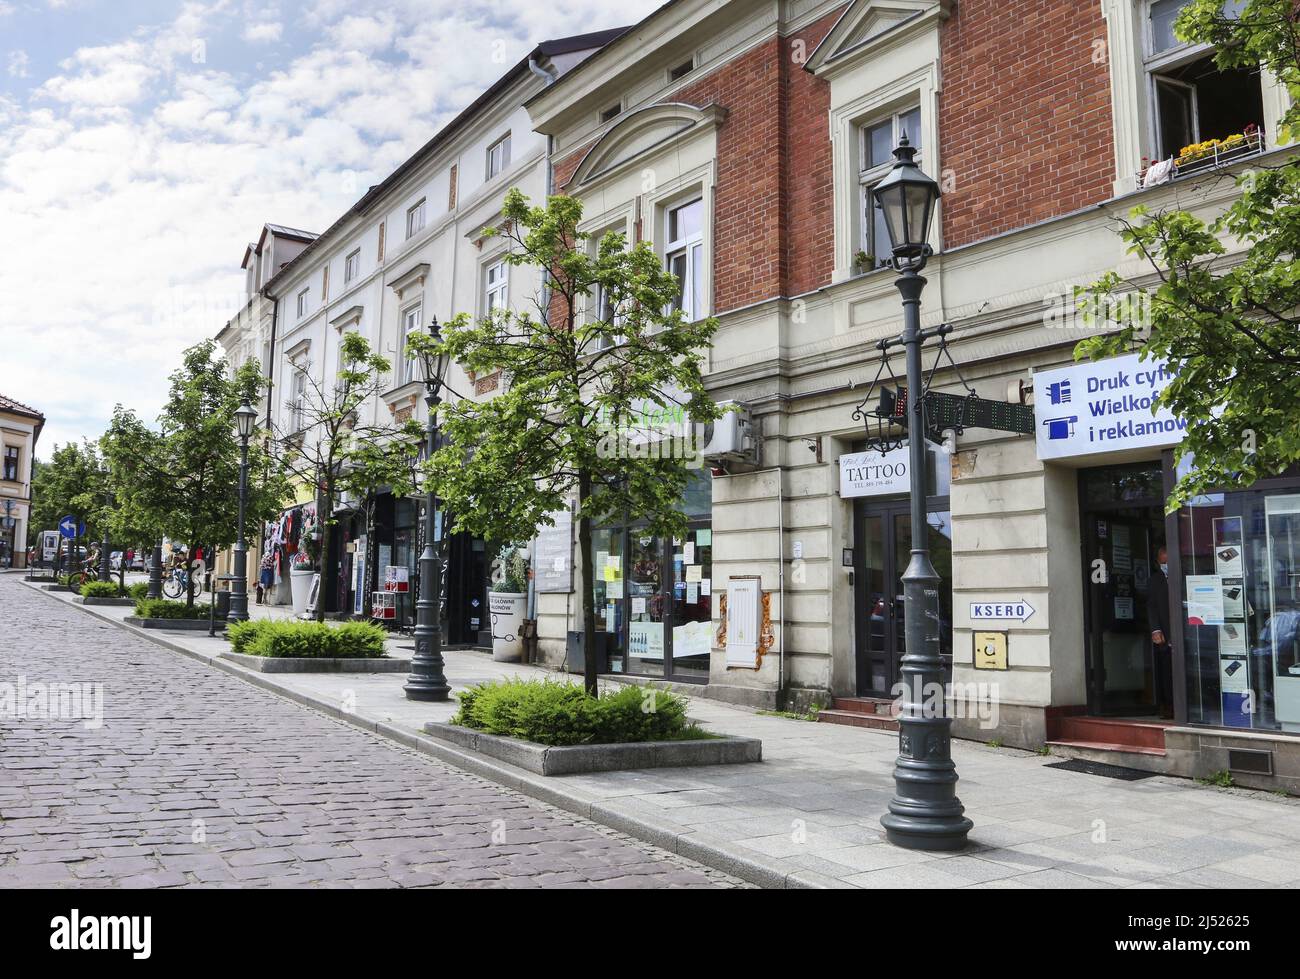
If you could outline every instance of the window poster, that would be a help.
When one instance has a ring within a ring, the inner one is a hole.
[[[684,561],[686,565],[691,565],[695,564],[695,544],[691,542],[687,542],[684,546]]]
[[[711,529],[700,529],[695,532],[697,546],[702,548],[711,546]]]
[[[702,566],[698,565],[692,565],[686,568],[686,582],[695,583],[702,581]]]
[[[1226,623],[1219,627],[1219,648],[1221,656],[1245,656],[1247,652],[1247,631],[1244,623]]]
[[[1186,577],[1187,621],[1189,625],[1224,625],[1224,608],[1222,580],[1218,575],[1190,575]]]
[[[705,621],[687,623],[673,628],[673,645],[675,657],[706,656],[710,655],[712,633],[711,622]]]
[[[1221,666],[1220,685],[1221,692],[1225,694],[1240,694],[1248,690],[1248,671],[1245,658],[1222,657],[1220,661]]]
[[[1130,528],[1124,524],[1116,523],[1113,529],[1112,548],[1112,571],[1117,574],[1130,574],[1133,568],[1130,538]]]
[[[1243,574],[1243,555],[1241,517],[1237,516],[1214,518],[1213,523],[1213,530],[1215,545],[1215,570],[1219,576],[1227,578],[1241,578]]]
[[[660,622],[634,622],[629,624],[629,639],[628,652],[629,656],[644,659],[662,660],[664,656],[664,624]]]

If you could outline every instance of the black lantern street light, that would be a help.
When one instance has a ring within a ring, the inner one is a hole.
[[[410,674],[404,688],[407,699],[418,701],[447,701],[451,689],[444,676],[444,663],[441,649],[440,610],[441,581],[439,564],[435,548],[437,498],[433,479],[427,479],[424,515],[424,546],[419,559],[419,583],[414,634],[415,647]],[[436,449],[437,433],[436,411],[449,362],[448,354],[437,346],[421,350],[418,358],[426,388],[427,421],[426,436],[426,457],[431,457]],[[430,335],[435,344],[441,345],[438,321],[433,316],[429,324]]]
[[[248,621],[247,570],[247,556],[245,536],[245,521],[247,501],[248,461],[249,441],[255,429],[257,414],[245,398],[238,409],[234,412],[241,453],[239,483],[237,538],[234,549],[234,558],[232,590],[227,618],[228,622]]]
[[[905,651],[901,664],[904,699],[899,716],[899,751],[894,772],[896,791],[882,822],[891,843],[908,849],[953,850],[965,847],[972,823],[956,795],[957,772],[951,757],[951,721],[946,708],[946,679],[940,652],[939,578],[929,556],[926,512],[927,474],[926,426],[921,355],[923,341],[943,330],[920,330],[920,299],[926,280],[920,274],[932,252],[927,235],[940,190],[938,184],[919,169],[914,160],[916,152],[904,133],[896,150],[893,170],[873,190],[891,241],[894,267],[900,274],[895,282],[902,298],[905,324],[899,342],[905,347],[909,405],[908,430],[910,480],[911,558],[903,576]]]
[[[112,492],[105,490],[105,506],[104,521],[101,539],[100,559],[98,573],[98,581],[107,582],[111,580],[111,546],[108,522],[109,517],[108,510],[112,507],[113,501]],[[101,469],[106,479],[108,474],[107,469]],[[122,557],[125,559],[125,552]]]

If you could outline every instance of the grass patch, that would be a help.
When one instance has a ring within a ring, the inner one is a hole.
[[[275,658],[381,658],[386,656],[386,631],[379,625],[362,622],[335,624],[260,619],[228,624],[226,631],[233,652]]]
[[[458,692],[460,708],[451,723],[492,734],[517,738],[544,745],[556,746],[706,739],[716,736],[701,730],[686,718],[686,700],[671,692],[630,685],[590,698],[581,686],[548,680],[507,679],[483,684]]]

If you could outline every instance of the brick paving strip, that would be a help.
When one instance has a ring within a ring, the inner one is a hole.
[[[416,751],[192,661],[23,585],[13,575],[0,575],[0,684],[24,684],[28,694],[51,682],[102,684],[103,725],[98,728],[78,720],[0,715],[0,887],[113,887],[251,886],[300,887],[733,887],[742,881],[459,770]]]
[[[1241,789],[1220,789],[1166,776],[1126,782],[1045,767],[1058,759],[966,741],[954,742],[962,799],[975,823],[970,848],[954,855],[903,851],[884,842],[878,819],[892,795],[896,735],[774,717],[702,698],[690,698],[690,715],[717,732],[761,738],[764,761],[757,765],[619,772],[547,778],[421,736],[423,723],[450,718],[453,704],[416,704],[404,699],[401,675],[262,674],[248,671],[217,657],[230,646],[203,633],[156,635],[121,624],[129,609],[71,607],[67,593],[34,592],[42,602],[59,601],[70,612],[179,653],[205,684],[214,668],[532,797],[763,887],[1126,888],[1243,888],[1300,887],[1300,801]],[[448,651],[448,678],[455,689],[511,675],[565,677],[539,667],[496,663],[480,652]],[[409,653],[410,637],[393,637],[390,652]],[[254,606],[253,616],[282,617],[284,610]]]

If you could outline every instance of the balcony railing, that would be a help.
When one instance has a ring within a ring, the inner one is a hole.
[[[1209,140],[1191,153],[1186,152],[1177,159],[1170,161],[1149,161],[1134,175],[1137,190],[1166,183],[1174,179],[1220,168],[1263,152],[1265,147],[1264,133],[1259,129],[1249,133],[1221,140]]]

